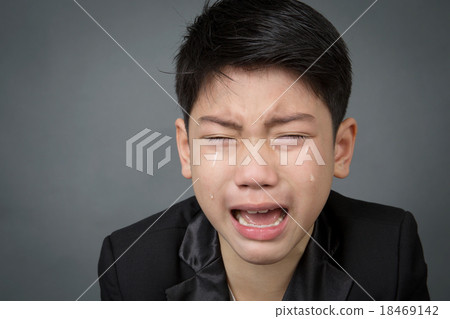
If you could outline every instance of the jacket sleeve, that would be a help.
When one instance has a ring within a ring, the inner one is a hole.
[[[119,285],[117,274],[117,271],[115,263],[116,260],[113,254],[112,245],[111,240],[109,236],[104,239],[102,247],[98,264],[98,271],[99,281],[101,293],[101,300],[106,301],[123,300]]]
[[[396,299],[399,300],[411,301],[416,300],[430,300],[427,284],[427,266],[425,262],[421,243],[418,234],[416,221],[410,212],[406,212],[400,231],[399,250],[398,254],[399,258],[399,274],[397,286],[397,294]]]

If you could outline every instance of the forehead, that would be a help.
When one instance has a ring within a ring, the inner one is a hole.
[[[326,106],[302,80],[293,72],[282,68],[268,67],[250,70],[241,68],[227,67],[222,70],[222,74],[215,74],[207,77],[205,83],[200,90],[192,111],[193,118],[198,118],[206,114],[223,115],[232,115],[237,119],[245,117],[261,118],[262,119],[282,113],[297,112],[303,112],[318,116],[323,111],[327,112]]]

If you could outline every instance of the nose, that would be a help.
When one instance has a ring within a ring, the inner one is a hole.
[[[276,161],[273,160],[273,154],[267,142],[257,151],[260,157],[256,156],[255,152],[250,152],[241,145],[242,151],[238,150],[238,160],[236,166],[234,177],[235,184],[241,189],[249,188],[256,189],[272,187],[277,184],[279,179],[276,168]]]

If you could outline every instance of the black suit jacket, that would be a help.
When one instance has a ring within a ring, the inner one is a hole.
[[[313,237],[315,241],[310,240],[285,293],[283,300],[428,300],[427,270],[415,220],[410,213],[397,208],[350,199],[332,191],[324,208],[316,222]],[[104,240],[98,267],[102,300],[230,300],[229,293],[217,233],[204,215],[194,196],[173,206],[165,213],[159,213],[113,233]]]

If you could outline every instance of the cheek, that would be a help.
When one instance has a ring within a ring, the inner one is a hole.
[[[296,229],[295,234],[304,234],[301,228],[302,227],[307,230],[311,227],[323,208],[324,205],[328,197],[332,181],[332,176],[330,176],[329,169],[325,166],[319,166],[314,163],[305,164],[295,168],[287,174],[285,174],[285,178],[289,180],[292,194],[292,205],[294,208],[291,212],[293,217],[301,227],[293,223],[291,228]]]
[[[200,179],[195,183],[193,187],[196,198],[205,216],[217,231],[222,234],[226,228],[228,215],[225,210],[226,204],[225,200],[224,181],[221,180],[221,175],[213,175],[217,170],[210,170],[201,168],[197,169],[196,178]]]
[[[198,201],[204,212],[211,212],[210,215],[216,215],[221,213],[216,211],[221,207],[225,207],[225,200],[226,188],[232,180],[232,175],[231,168],[222,161],[213,162],[204,160],[200,165],[194,165],[191,167],[192,171],[192,179],[194,180],[199,179],[194,185],[194,191]]]
[[[305,164],[303,180],[309,185],[308,187],[315,189],[317,191],[322,191],[328,192],[331,187],[334,169],[334,151],[330,141],[326,141],[320,140],[317,145],[318,155],[319,159],[311,154],[312,161],[309,161]]]
[[[327,166],[311,167],[311,170],[308,171],[308,173],[305,177],[306,181],[305,182],[305,186],[312,192],[317,194],[328,193],[331,187],[332,181],[332,170]]]
[[[222,181],[220,179],[220,175],[216,176],[215,174],[216,170],[201,166],[192,167],[192,179],[194,180],[198,179],[194,186],[194,191],[196,196],[204,211],[207,211],[206,207],[202,207],[210,204],[214,199],[216,204],[219,198],[219,192],[218,188]]]
[[[192,170],[193,179],[200,178],[204,184],[209,183],[209,187],[216,187],[227,182],[227,180],[231,178],[232,172],[233,167],[227,164],[227,162],[223,160],[210,160],[202,159],[201,164],[199,165],[191,165],[191,172]]]
[[[299,193],[312,195],[323,190],[328,191],[331,186],[332,179],[332,175],[329,168],[326,166],[320,166],[313,162],[309,162],[298,166],[293,166],[288,168],[284,170],[284,177],[295,190],[294,193]]]
[[[279,169],[283,172],[283,177],[288,180],[291,180],[294,184],[303,186],[307,188],[312,186],[319,185],[325,180],[327,184],[331,180],[333,171],[333,155],[329,152],[322,151],[323,148],[318,148],[313,151],[309,149],[305,152],[300,148],[289,153],[288,164],[286,165],[279,165]]]
[[[305,187],[311,192],[313,192],[319,196],[323,194],[328,194],[331,187],[333,175],[333,171],[332,166],[327,164],[322,166],[320,166],[314,163],[309,168],[306,172],[304,178],[304,183]]]

